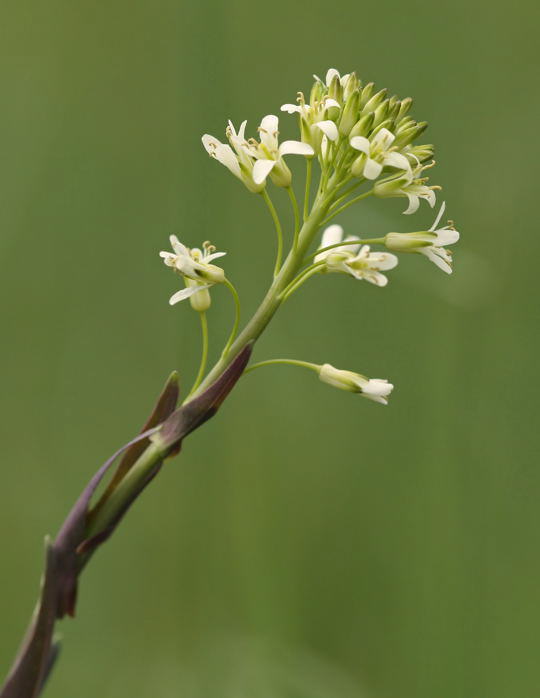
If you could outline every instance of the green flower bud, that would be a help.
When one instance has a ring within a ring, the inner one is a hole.
[[[374,83],[372,82],[365,85],[361,92],[361,96],[360,105],[362,109],[365,106],[371,97],[374,87]]]
[[[339,77],[335,74],[328,87],[328,96],[336,100],[341,104],[343,100],[343,88],[340,81]]]
[[[351,138],[355,136],[362,136],[367,137],[371,131],[374,119],[374,115],[372,111],[371,113],[364,115],[354,126],[350,132],[349,136]]]
[[[379,91],[379,92],[372,96],[362,109],[362,114],[366,113],[370,111],[375,111],[376,108],[385,100],[387,92],[386,87]]]
[[[393,131],[394,122],[393,119],[386,119],[386,120],[382,122],[374,128],[372,132],[371,137],[375,136],[376,134],[384,128],[388,129],[389,131]]]
[[[401,101],[399,111],[396,117],[396,122],[401,121],[411,109],[413,102],[412,98],[408,97]]]
[[[338,126],[340,133],[345,136],[349,135],[349,134],[355,125],[358,115],[360,99],[360,95],[358,91],[356,91],[345,101],[345,106],[341,112],[341,117],[339,121]]]
[[[320,80],[316,80],[312,87],[310,94],[310,103],[313,104],[316,102],[320,102],[325,94],[325,87]]]
[[[349,76],[343,89],[343,96],[345,100],[348,100],[353,94],[357,93],[360,98],[359,92],[361,84],[354,71]]]
[[[398,132],[396,139],[395,145],[402,147],[409,144],[417,138],[420,134],[424,132],[428,125],[428,122],[421,122],[412,127]]]
[[[410,146],[407,150],[407,152],[414,156],[421,162],[423,162],[432,158],[434,154],[434,146],[431,144],[426,144],[424,145]]]
[[[389,109],[389,105],[388,101],[384,101],[378,106],[374,112],[374,121],[372,125],[377,126],[383,122],[387,118]]]

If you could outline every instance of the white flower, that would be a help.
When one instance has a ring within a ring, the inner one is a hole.
[[[461,234],[449,225],[436,229],[445,210],[445,203],[444,201],[436,219],[430,230],[403,234],[397,233],[388,233],[385,237],[385,244],[388,249],[404,252],[413,252],[422,254],[448,274],[452,273],[452,256],[450,251],[445,249],[446,245],[456,244]]]
[[[332,98],[324,95],[322,99],[313,101],[311,104],[306,104],[303,93],[299,92],[298,105],[292,104],[286,104],[282,105],[281,110],[290,113],[299,113],[301,120],[301,130],[303,142],[308,143],[313,146],[316,151],[320,153],[323,136],[333,142],[337,141],[339,137],[339,132],[336,123],[329,116],[329,110],[338,110],[342,108],[339,102]]]
[[[338,225],[331,225],[324,231],[319,249],[323,250],[315,256],[315,263],[320,262],[325,263],[321,270],[329,272],[337,272],[349,274],[359,280],[364,279],[375,285],[382,287],[388,283],[388,278],[380,271],[386,271],[395,267],[398,263],[398,258],[393,254],[385,252],[370,252],[370,246],[353,243],[359,239],[354,236],[349,236],[343,240],[343,228]],[[332,245],[338,246],[328,250],[323,249]],[[339,245],[342,242],[351,244]]]
[[[255,183],[253,176],[254,160],[250,156],[246,148],[247,144],[245,137],[245,130],[247,121],[243,121],[237,133],[231,121],[229,120],[226,132],[230,145],[224,144],[214,137],[208,134],[202,135],[202,142],[209,155],[217,160],[231,171],[236,177],[240,179],[251,192],[258,193],[265,187],[265,181]]]
[[[385,405],[388,404],[387,398],[392,391],[394,386],[385,379],[370,379],[360,374],[350,371],[337,369],[329,363],[321,365],[319,374],[320,380],[340,389],[352,392],[359,393],[368,399]]]
[[[395,135],[385,128],[381,128],[371,140],[363,136],[355,136],[350,139],[350,145],[355,149],[361,151],[362,155],[355,160],[351,168],[352,173],[356,176],[363,176],[367,179],[373,180],[378,178],[385,166],[393,167],[410,172],[411,168],[409,161],[405,156],[391,147],[395,139]]]
[[[332,81],[334,77],[337,77],[342,87],[346,86],[350,76],[350,74],[348,74],[341,76],[338,70],[330,67],[326,74],[325,81],[321,80],[317,75],[313,75],[314,78],[328,87],[330,87]]]
[[[382,198],[391,197],[407,197],[409,201],[408,208],[402,213],[407,214],[413,214],[418,210],[420,203],[420,199],[425,199],[433,209],[436,202],[436,196],[435,191],[441,188],[438,186],[427,186],[428,177],[420,177],[423,171],[432,167],[436,164],[434,160],[430,165],[419,165],[410,172],[406,172],[402,175],[385,181],[377,182],[374,186],[374,194]]]
[[[313,148],[309,144],[298,141],[289,140],[279,144],[278,139],[279,118],[274,115],[268,115],[263,118],[259,127],[260,142],[250,140],[245,148],[250,156],[256,159],[253,169],[252,176],[255,183],[259,185],[264,183],[270,173],[274,182],[278,186],[289,187],[291,182],[291,172],[283,160],[283,156],[293,154],[308,156],[314,156]]]
[[[225,279],[224,270],[210,263],[214,260],[225,255],[225,252],[216,252],[214,247],[208,242],[203,243],[203,250],[196,248],[190,249],[181,243],[176,236],[172,234],[170,241],[173,252],[163,251],[159,253],[165,264],[181,273],[184,278],[186,288],[173,294],[168,302],[173,305],[190,297],[192,306],[197,310],[206,310],[210,304],[209,288],[216,283],[223,283]]]

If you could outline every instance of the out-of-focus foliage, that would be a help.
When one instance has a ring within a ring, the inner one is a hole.
[[[451,698],[529,696],[537,694],[537,629],[540,623],[537,403],[539,334],[536,284],[538,254],[535,126],[538,122],[536,3],[450,2],[324,3],[172,2],[143,0],[20,2],[5,0],[0,11],[0,65],[2,146],[0,228],[2,340],[0,347],[2,433],[0,663],[7,669],[37,594],[44,533],[54,533],[80,489],[100,462],[137,430],[168,372],[178,367],[188,385],[198,360],[197,318],[186,308],[166,305],[175,283],[156,255],[173,232],[192,245],[208,239],[228,252],[226,268],[252,311],[271,272],[275,236],[263,204],[207,157],[199,141],[203,132],[222,134],[227,117],[255,125],[332,66],[415,98],[414,115],[431,123],[425,139],[437,145],[434,175],[463,238],[455,250],[455,274],[448,278],[418,255],[406,256],[383,290],[339,276],[315,279],[287,304],[256,349],[256,359],[290,355],[386,377],[397,385],[388,409],[329,388],[309,374],[275,366],[245,377],[216,419],[193,435],[89,568],[82,583],[78,621],[64,623],[65,649],[47,694],[59,698],[185,696],[189,698]],[[401,215],[403,201],[373,201],[346,211],[341,220],[348,233],[408,232],[432,224],[427,206],[412,218]],[[209,320],[222,345],[233,315],[229,297],[215,291]],[[259,274],[246,269],[246,250],[262,262]],[[283,137],[294,137],[292,117],[281,119]]]

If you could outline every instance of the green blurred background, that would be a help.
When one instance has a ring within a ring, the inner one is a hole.
[[[540,542],[537,401],[539,335],[536,285],[538,168],[537,4],[458,0],[360,3],[351,0],[260,3],[232,2],[4,0],[0,12],[0,62],[2,154],[0,224],[2,425],[0,667],[7,670],[37,595],[44,533],[53,533],[92,471],[141,424],[168,372],[177,366],[189,382],[200,354],[197,318],[184,306],[169,307],[166,300],[177,287],[156,256],[172,231],[192,245],[208,238],[229,253],[225,267],[241,291],[246,312],[256,307],[271,271],[275,237],[262,203],[204,153],[199,138],[204,131],[222,137],[227,117],[255,125],[332,66],[416,99],[414,116],[431,122],[426,141],[436,143],[438,164],[431,181],[442,184],[450,215],[462,233],[451,278],[417,255],[404,259],[384,291],[340,277],[317,279],[286,305],[256,349],[257,359],[282,355],[335,364],[392,380],[397,386],[388,409],[330,388],[299,369],[272,367],[245,377],[218,417],[188,439],[180,459],[171,461],[83,576],[77,623],[63,623],[64,651],[46,696],[61,698],[119,697],[254,698],[531,698],[540,694]],[[347,211],[341,220],[349,232],[419,229],[433,220],[425,203],[414,219],[402,216],[404,201],[373,201]],[[210,318],[216,352],[231,320],[230,298],[216,290]],[[282,135],[294,138],[293,118],[283,115]]]

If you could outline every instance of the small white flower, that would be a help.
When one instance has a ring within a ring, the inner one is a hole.
[[[203,250],[196,248],[189,249],[179,241],[175,235],[170,235],[170,241],[173,252],[163,251],[159,253],[165,264],[181,273],[184,278],[186,288],[173,294],[168,302],[173,305],[190,297],[192,306],[197,310],[206,309],[210,304],[209,288],[216,283],[223,283],[225,279],[225,272],[219,267],[209,262],[225,255],[225,252],[216,252],[214,247],[206,241],[203,245]]]
[[[395,251],[421,253],[446,273],[452,273],[452,255],[450,251],[445,249],[445,246],[454,244],[459,240],[460,234],[449,225],[436,229],[445,210],[445,203],[444,201],[436,219],[430,230],[410,233],[388,233],[385,238],[386,247]]]
[[[343,228],[338,225],[331,225],[324,231],[319,249],[323,250],[315,256],[315,262],[324,262],[323,271],[330,272],[346,273],[359,280],[363,279],[382,288],[388,283],[388,278],[380,271],[386,271],[394,268],[398,263],[398,258],[393,254],[385,252],[370,252],[369,245],[354,244],[354,241],[359,239],[354,236],[349,236],[343,239]],[[328,250],[323,249],[332,245],[338,246]],[[342,242],[351,244],[339,245]]]
[[[321,151],[321,144],[324,137],[328,140],[334,142],[338,140],[339,136],[339,132],[336,123],[329,116],[329,110],[336,111],[341,109],[339,102],[332,98],[324,95],[320,100],[315,100],[310,104],[306,104],[303,93],[299,92],[298,105],[292,104],[286,104],[282,105],[281,110],[290,113],[298,113],[300,117],[302,141],[311,145],[319,154]]]
[[[352,392],[359,393],[366,398],[384,405],[388,404],[387,398],[395,387],[385,379],[370,379],[360,374],[350,371],[337,369],[329,363],[321,365],[319,374],[320,380],[340,389]]]
[[[228,168],[236,177],[240,179],[249,190],[254,193],[260,193],[265,186],[265,181],[256,183],[253,176],[254,161],[246,148],[247,144],[245,137],[245,130],[247,121],[243,121],[237,133],[231,121],[229,120],[226,132],[230,145],[224,144],[214,137],[208,134],[202,135],[202,142],[209,155]]]
[[[438,186],[427,186],[428,177],[421,177],[423,171],[432,167],[436,164],[434,160],[430,165],[419,165],[410,172],[406,172],[402,175],[385,181],[377,182],[374,187],[374,194],[382,198],[393,197],[407,197],[409,201],[408,208],[402,213],[407,214],[413,214],[418,210],[420,203],[420,199],[425,199],[433,209],[436,202],[436,196],[435,191],[441,188]]]
[[[326,74],[325,81],[321,80],[317,75],[313,75],[314,78],[325,85],[327,87],[329,87],[334,77],[337,77],[342,87],[346,86],[350,76],[350,74],[348,74],[341,76],[338,70],[330,67]]]
[[[351,170],[355,176],[363,176],[367,179],[373,180],[378,178],[385,166],[393,167],[399,169],[411,172],[411,167],[408,159],[402,154],[391,147],[395,139],[395,135],[385,128],[381,128],[371,140],[363,136],[353,136],[350,140],[350,144],[354,149],[359,150],[362,154],[353,163]]]
[[[279,118],[274,115],[268,115],[263,118],[259,127],[260,141],[249,141],[245,148],[250,156],[254,157],[256,161],[253,167],[252,178],[257,185],[263,184],[270,174],[276,185],[286,187],[290,186],[291,180],[291,173],[283,160],[283,156],[293,154],[308,156],[314,156],[313,148],[309,144],[298,141],[289,140],[279,144],[278,135]]]

